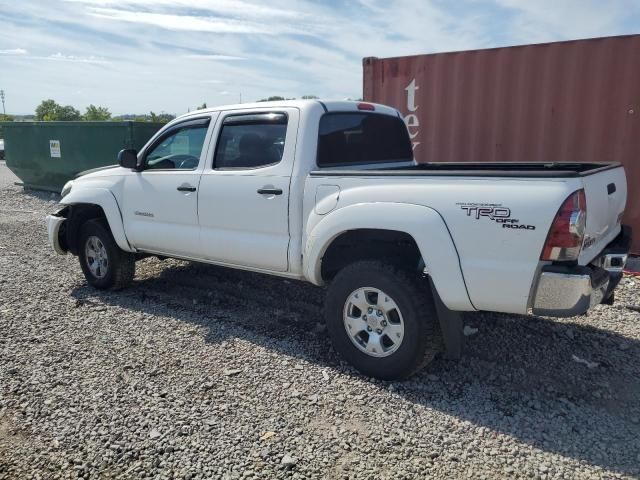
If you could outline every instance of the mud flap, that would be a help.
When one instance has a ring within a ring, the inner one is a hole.
[[[448,360],[460,360],[464,345],[464,338],[462,312],[454,311],[448,309],[439,296],[437,291],[430,277],[429,278],[429,283],[431,287],[445,347],[445,353],[444,358]]]

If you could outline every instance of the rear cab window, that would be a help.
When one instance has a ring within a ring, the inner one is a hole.
[[[320,121],[317,157],[317,166],[322,167],[332,167],[365,164],[379,164],[397,162],[408,162],[413,161],[413,154],[411,141],[404,122],[401,118],[389,115],[376,113],[348,112],[331,112],[323,115]]]

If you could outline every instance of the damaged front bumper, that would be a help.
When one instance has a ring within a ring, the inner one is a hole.
[[[620,235],[606,247],[600,255],[587,266],[571,265],[547,265],[543,267],[539,275],[533,302],[532,310],[535,315],[562,317],[569,317],[582,314],[594,306],[601,303],[612,303],[615,289],[622,277],[631,243],[631,227],[623,226]]]
[[[67,252],[66,242],[65,223],[67,219],[62,214],[62,210],[47,216],[46,219],[47,228],[49,243],[55,252],[60,255],[65,255]]]

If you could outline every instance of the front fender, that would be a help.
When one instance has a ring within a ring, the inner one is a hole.
[[[112,234],[116,242],[121,249],[128,252],[136,251],[130,245],[125,234],[122,214],[113,193],[109,190],[104,188],[76,188],[75,185],[71,192],[62,199],[60,203],[63,205],[86,204],[91,204],[100,206],[104,212]]]
[[[324,216],[316,224],[310,224],[318,218],[311,219],[305,243],[303,268],[306,278],[316,285],[324,284],[321,274],[322,258],[333,240],[341,234],[350,230],[363,229],[375,229],[399,231],[411,235],[416,242],[433,283],[444,304],[451,310],[462,311],[470,311],[475,310],[469,298],[455,245],[447,227],[439,213],[431,208],[412,204],[378,202],[354,204],[344,207]]]

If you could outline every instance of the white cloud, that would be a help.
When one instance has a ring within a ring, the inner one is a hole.
[[[240,57],[227,55],[211,54],[190,54],[185,56],[185,57],[190,59],[205,60],[223,61],[230,60],[243,60],[246,58]]]
[[[109,63],[103,58],[93,56],[89,56],[85,57],[72,55],[65,55],[60,52],[44,57],[32,57],[37,58],[49,60],[58,61],[80,63],[100,64],[104,64]]]
[[[304,31],[293,25],[287,23],[271,24],[267,22],[259,22],[218,17],[156,13],[106,8],[88,7],[89,15],[99,18],[120,21],[151,25],[169,30],[216,33],[257,34],[272,35],[286,33],[303,33]]]
[[[532,43],[612,35],[625,17],[630,14],[630,5],[621,0],[614,2],[604,2],[597,0],[564,0],[560,2],[556,0],[537,0],[532,2],[517,0],[495,0],[497,4],[510,10],[514,17],[508,26],[510,36],[518,43]]]
[[[4,15],[0,17],[0,46],[7,49],[19,44],[24,53],[1,51],[3,73],[8,72],[2,88],[10,90],[18,112],[29,113],[41,99],[49,97],[81,108],[90,103],[108,106],[112,111],[121,113],[166,110],[177,114],[205,101],[211,105],[241,96],[247,102],[277,94],[288,97],[310,94],[328,98],[361,97],[363,56],[385,57],[500,46],[504,45],[626,33],[640,17],[640,4],[635,0],[604,2],[597,0],[539,0],[466,0],[462,2],[444,2],[440,0],[361,0],[349,2],[319,2],[315,0],[87,0],[46,0],[24,2],[0,0]],[[83,88],[78,92],[68,86],[73,84]],[[44,76],[49,80],[44,85],[38,80]]]
[[[0,55],[24,55],[28,54],[28,50],[21,48],[16,48],[12,49],[8,49],[0,50]]]
[[[241,0],[64,0],[65,2],[129,10],[142,7],[149,9],[168,8],[174,10],[180,8],[191,10],[197,9],[206,12],[222,15],[236,16],[244,18],[298,19],[309,15],[290,6],[283,8],[277,8],[266,6],[259,2],[249,2]]]
[[[66,55],[59,52],[45,56],[39,55],[29,55],[28,50],[20,48],[10,49],[0,50],[0,55],[15,56],[22,60],[48,60],[80,63],[103,64],[110,63],[103,58],[93,56],[84,56]]]

